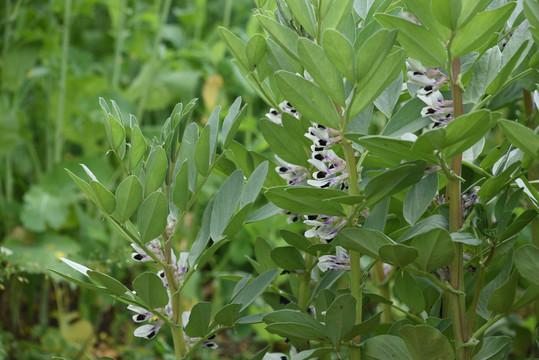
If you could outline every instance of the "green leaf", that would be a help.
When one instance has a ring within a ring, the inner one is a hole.
[[[151,309],[162,308],[168,304],[169,300],[168,294],[160,278],[155,273],[149,272],[144,272],[133,281],[133,288],[136,292],[137,296]]]
[[[451,360],[455,359],[455,354],[449,340],[438,330],[436,328],[425,325],[420,325],[414,326],[408,325],[400,328],[400,333],[411,355],[414,360],[432,359],[443,360]]]
[[[211,303],[207,302],[199,302],[192,308],[187,325],[185,327],[185,331],[189,337],[205,337],[207,334],[209,329],[209,325],[211,318]]]
[[[294,60],[299,61],[296,51],[297,43],[299,37],[294,31],[267,17],[259,14],[255,16],[258,20],[262,26],[269,34],[276,43],[291,56]]]
[[[123,296],[126,292],[130,293],[130,290],[119,281],[105,274],[95,271],[88,271],[87,276],[98,283],[107,288],[108,292],[113,295],[119,297]]]
[[[421,117],[420,112],[425,105],[419,98],[413,98],[405,103],[395,114],[389,121],[382,131],[381,135],[396,137],[398,137],[408,132],[414,132],[423,128],[427,125],[431,123],[430,119]]]
[[[438,176],[435,172],[428,175],[412,186],[412,187],[408,192],[404,200],[403,207],[403,216],[410,225],[414,225],[427,209],[432,202],[435,195],[438,189]]]
[[[239,203],[243,188],[243,172],[240,170],[236,170],[222,185],[215,197],[211,218],[210,233],[210,237],[216,242],[225,237],[222,234],[231,219],[238,204]]]
[[[52,192],[48,191],[41,186],[34,184],[28,189],[24,195],[24,204],[20,215],[20,219],[27,230],[38,232],[46,231],[48,227],[57,230],[61,228],[68,218],[70,206],[73,201],[61,193]],[[81,184],[77,181],[80,187],[84,186],[86,190],[82,189],[85,193],[87,192],[92,195],[87,195],[92,201],[97,202],[93,191],[87,183],[74,175],[66,169],[73,179],[77,178]]]
[[[404,0],[404,2],[411,13],[414,14],[423,26],[427,27],[437,37],[439,41],[447,41],[450,35],[450,30],[438,22],[432,11],[431,0]]]
[[[519,124],[513,121],[505,120],[502,119],[497,122],[504,133],[514,146],[516,146],[527,154],[535,158],[535,157],[539,156],[539,136],[526,126]]]
[[[108,293],[107,289],[105,287],[97,286],[91,283],[85,282],[70,276],[57,271],[53,269],[47,269],[50,271],[56,274],[70,282],[74,283],[74,284],[92,291],[100,293]]]
[[[245,43],[230,31],[224,27],[220,26],[219,31],[221,37],[227,45],[228,49],[229,49],[233,56],[244,68],[249,69],[249,62],[246,55],[246,47]]]
[[[210,239],[210,235],[211,217],[213,210],[214,198],[212,198],[208,204],[207,204],[202,217],[200,229],[196,236],[195,240],[190,250],[189,255],[189,266],[194,267],[199,261],[199,259]]]
[[[494,118],[489,111],[484,109],[464,115],[452,121],[445,127],[444,154],[446,158],[450,158],[472,147],[482,138],[487,134],[492,126],[494,126],[493,119]]]
[[[340,343],[347,333],[349,333],[354,327],[356,316],[356,312],[355,308],[356,304],[356,300],[351,294],[342,294],[336,298],[327,310],[325,317],[325,324],[326,332],[334,346],[338,348]]]
[[[244,207],[239,210],[230,220],[225,228],[222,233],[223,238],[233,239],[236,235],[241,229],[248,217],[251,211],[252,203],[247,203]],[[214,241],[216,242],[222,240],[219,239]]]
[[[379,256],[379,249],[385,245],[393,245],[394,243],[391,239],[384,234],[378,231],[364,228],[344,228],[337,236],[337,244],[348,250],[353,250],[369,256],[375,259],[382,260]]]
[[[463,99],[465,103],[475,103],[484,95],[488,86],[496,77],[501,67],[502,61],[502,54],[498,46],[494,46],[486,51],[476,63],[469,83],[463,95]]]
[[[375,74],[364,84],[357,87],[353,95],[348,116],[349,119],[353,118],[369,106],[397,77],[401,72],[406,56],[403,50],[399,49],[385,58]]]
[[[505,240],[518,233],[525,227],[533,220],[537,217],[537,211],[534,209],[526,210],[522,213],[507,227],[499,238],[500,242]]]
[[[256,34],[250,38],[247,43],[246,48],[246,55],[248,62],[250,70],[254,70],[259,64],[266,53],[267,47],[266,41],[264,36],[260,34]]]
[[[462,4],[461,11],[461,15],[459,19],[458,26],[460,28],[467,24],[470,20],[474,18],[475,15],[483,11],[493,0],[461,0]]]
[[[488,301],[487,308],[492,311],[498,313],[504,313],[509,311],[512,307],[515,297],[518,284],[519,273],[517,271],[513,271],[513,272],[506,282],[496,289],[492,293]]]
[[[379,248],[378,253],[380,258],[386,263],[396,266],[400,267],[404,267],[413,262],[418,256],[418,252],[415,248],[408,246],[400,244],[393,244],[391,245],[384,245]]]
[[[241,304],[227,304],[218,311],[215,315],[214,321],[219,325],[228,326],[232,326],[236,321],[239,317],[239,313],[242,306]]]
[[[253,202],[256,200],[265,181],[268,170],[268,162],[264,161],[255,169],[247,181],[241,195],[240,204],[240,208],[243,208],[245,204]]]
[[[325,36],[325,30],[332,28],[342,32],[346,22],[350,16],[352,10],[353,0],[345,0],[343,5],[343,1],[335,1],[331,2],[328,10],[322,20],[321,27],[319,33]]]
[[[283,209],[296,213],[305,215],[322,214],[333,216],[345,216],[345,213],[341,204],[335,201],[321,201],[320,197],[314,196],[298,195],[294,195],[286,190],[293,189],[285,186],[283,187],[275,187],[268,189],[265,193],[266,197],[277,206]]]
[[[397,36],[397,31],[381,29],[367,39],[362,45],[356,53],[356,82],[360,88],[370,81],[371,78],[375,76],[379,68],[390,52]]]
[[[477,306],[477,313],[486,320],[489,320],[492,316],[492,312],[488,309],[488,305],[492,294],[497,289],[507,282],[510,277],[513,261],[514,256],[512,251],[511,251],[504,262],[502,268],[498,270],[493,279],[481,290]]]
[[[515,256],[515,265],[522,277],[529,281],[536,286],[539,286],[539,279],[537,275],[539,272],[539,248],[531,244],[527,244],[517,249]]]
[[[161,235],[165,229],[168,213],[168,207],[164,193],[157,191],[149,195],[140,206],[137,217],[138,227],[142,242],[147,242]]]
[[[248,360],[262,360],[265,355],[267,352],[272,347],[268,346],[258,352],[252,357]]]
[[[287,230],[281,230],[280,233],[281,237],[290,245],[302,251],[316,255],[316,251],[312,251],[309,247],[313,244],[308,239],[301,235]],[[255,249],[256,252],[256,246]],[[258,260],[258,255],[257,258]]]
[[[523,5],[524,11],[526,15],[526,17],[532,26],[536,28],[539,28],[539,5],[536,1],[532,0],[524,0]]]
[[[450,235],[453,241],[453,242],[457,242],[465,244],[472,246],[478,246],[482,244],[482,241],[473,236],[472,234],[464,232],[454,232],[450,234]]]
[[[340,118],[333,103],[328,96],[324,94],[320,87],[307,80],[302,77],[286,71],[278,71],[275,76],[276,83],[284,97],[307,119],[328,127],[336,129],[340,128]]]
[[[403,340],[397,336],[389,335],[379,335],[369,339],[364,342],[364,348],[362,354],[362,359],[367,360],[413,360]]]
[[[465,25],[456,35],[451,45],[451,49],[453,57],[459,57],[468,53],[478,50],[484,46],[492,35],[500,30],[506,22],[516,6],[516,3],[512,2],[498,8],[480,13],[474,16],[472,21]]]
[[[196,123],[190,123],[187,127],[184,133],[181,144],[178,158],[177,162],[181,164],[187,159],[189,163],[189,190],[193,192],[195,190],[197,178],[197,170],[195,153],[198,136],[198,127]]]
[[[371,179],[365,187],[365,194],[368,204],[373,205],[387,197],[397,193],[420,180],[423,176],[426,165],[425,161],[419,160],[402,164],[387,170]]]
[[[268,325],[266,328],[269,332],[276,333],[282,336],[310,340],[323,340],[328,338],[324,327],[321,323],[305,313],[299,311],[286,309],[284,310],[279,310],[268,314],[264,316],[263,321]],[[303,333],[298,333],[297,330],[303,330]],[[289,329],[285,328],[289,325]]]
[[[89,184],[93,191],[97,202],[98,207],[103,210],[107,214],[112,214],[116,207],[116,201],[114,195],[100,183],[97,181],[91,180]]]
[[[520,160],[508,166],[501,174],[490,178],[486,180],[478,191],[477,195],[483,198],[489,198],[493,197],[501,191],[510,177],[520,166]]]
[[[306,152],[302,143],[296,140],[295,134],[287,130],[282,126],[280,126],[267,119],[262,119],[260,122],[260,127],[264,138],[274,152],[283,160],[289,163],[297,165],[306,166],[307,164],[307,159]]]
[[[395,277],[394,289],[395,293],[402,302],[407,305],[410,310],[414,313],[418,314],[425,310],[425,299],[422,291],[414,277],[404,270],[400,269],[397,273]]]
[[[107,117],[104,118],[105,127],[110,146],[116,150],[121,146],[125,139],[125,130],[123,126],[113,115],[109,113]]]
[[[501,360],[506,358],[507,351],[509,348],[512,342],[511,338],[508,336],[490,336],[483,339],[483,344],[481,348],[477,354],[471,360]]]
[[[418,250],[419,255],[415,262],[423,271],[430,272],[447,265],[451,263],[456,253],[454,245],[450,235],[445,229],[436,228],[420,235],[416,237],[412,240],[412,246]]]
[[[222,136],[223,148],[227,149],[230,145],[238,130],[241,123],[241,115],[246,106],[246,104],[240,108],[242,99],[241,97],[237,97],[232,105],[230,106],[229,111],[223,122],[222,129]]]
[[[316,37],[317,33],[316,17],[314,11],[313,7],[310,0],[287,0],[288,6],[292,12],[294,19],[298,21],[301,25],[311,36]]]
[[[339,104],[344,107],[346,99],[343,79],[336,67],[332,63],[328,58],[321,47],[317,45],[313,42],[305,38],[300,38],[297,47],[298,54],[301,59],[302,64],[314,80],[317,85],[331,98]]]
[[[137,177],[132,175],[122,181],[118,186],[115,193],[116,202],[117,202],[114,216],[122,223],[129,219],[138,208],[142,201],[143,189],[141,184]]]
[[[402,92],[403,78],[402,73],[399,73],[398,77],[381,93],[375,101],[374,104],[378,110],[380,110],[388,119],[391,118],[396,104],[397,103]]]
[[[397,39],[406,51],[409,57],[419,60],[425,66],[445,66],[447,61],[447,56],[446,51],[441,43],[432,32],[421,26],[410,22],[402,18],[385,14],[376,14],[375,19],[387,29],[393,29],[397,28],[399,30]]]
[[[334,349],[330,347],[320,347],[322,348],[318,348],[307,350],[302,351],[296,354],[291,357],[291,360],[296,360],[315,359],[319,359],[322,355],[327,354],[333,351],[334,351]]]
[[[404,242],[412,238],[427,232],[433,229],[439,228],[448,230],[448,220],[443,215],[437,214],[429,217],[421,221],[413,226],[398,238],[397,242],[400,243]]]
[[[273,280],[278,273],[278,269],[272,269],[260,275],[253,280],[248,284],[233,298],[232,303],[242,304],[240,311],[242,311],[250,305],[269,285]]]
[[[182,211],[186,208],[189,198],[189,161],[185,160],[181,165],[180,169],[177,174],[175,179],[172,193],[173,201],[174,205],[177,207],[178,211]]]
[[[145,165],[144,190],[145,196],[155,191],[160,188],[164,181],[167,173],[168,167],[168,162],[165,150],[162,146],[156,146],[151,150]]]
[[[134,171],[139,164],[143,158],[146,151],[146,141],[139,126],[137,124],[132,128],[131,133],[129,163],[129,169]]]
[[[200,174],[204,176],[208,175],[210,164],[211,159],[210,156],[210,143],[211,129],[209,126],[205,126],[196,143],[195,149],[194,158],[196,164],[196,168]]]
[[[432,0],[431,5],[432,11],[437,21],[443,26],[452,30],[456,30],[461,10],[462,5],[460,0]]]
[[[380,311],[366,320],[354,326],[352,330],[346,335],[343,341],[348,341],[359,335],[367,334],[375,331],[378,327],[380,323],[380,318],[383,312],[384,311]]]
[[[325,53],[329,59],[342,74],[352,83],[355,79],[355,66],[356,62],[355,57],[355,53],[352,45],[348,39],[342,34],[334,29],[328,29],[323,33],[322,45]]]
[[[300,270],[305,270],[306,268],[305,260],[301,254],[295,247],[292,246],[276,247],[271,252],[271,257],[274,263],[281,268],[285,270],[291,271]]]

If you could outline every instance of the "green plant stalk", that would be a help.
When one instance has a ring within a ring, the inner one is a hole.
[[[301,273],[301,280],[299,285],[298,298],[298,304],[302,310],[306,310],[307,309],[310,296],[310,291],[311,275],[310,277],[313,262],[314,260],[313,255],[305,253],[305,257],[306,269],[302,275]]]
[[[60,162],[62,154],[63,141],[62,136],[62,132],[64,120],[66,89],[69,44],[70,36],[71,14],[71,8],[72,0],[65,0],[64,21],[62,29],[63,34],[62,43],[62,51],[60,80],[59,84],[58,103],[56,115],[56,122],[54,144],[54,163],[56,164]]]
[[[446,291],[447,293],[451,293],[457,295],[464,295],[464,292],[454,289],[451,284],[446,282],[445,284],[441,281],[431,274],[421,270],[411,267],[407,267],[406,269],[411,272],[412,272],[417,275],[427,278],[440,288],[442,290]]]
[[[466,321],[465,295],[450,293],[449,297],[450,301],[451,315],[453,323],[454,336],[457,360],[468,360],[470,353],[468,347],[464,346],[468,340]],[[446,195],[449,203],[449,232],[457,232],[462,226],[461,189],[460,179],[456,178],[461,176],[462,160],[462,153],[453,157],[451,161],[451,171],[456,175],[449,178]],[[458,79],[460,74],[460,58],[451,60],[451,74],[450,79],[455,119],[463,114],[462,89],[458,83]],[[455,245],[456,251],[455,258],[449,266],[450,278],[450,283],[453,289],[460,291],[464,291],[463,260],[463,244],[457,242]]]
[[[504,314],[499,314],[497,315],[493,318],[487,321],[483,326],[473,333],[472,338],[472,339],[476,339],[479,337],[494,324],[501,319],[507,315],[507,313],[502,313]]]
[[[175,355],[177,360],[182,359],[186,351],[183,333],[183,326],[181,318],[181,301],[179,289],[179,284],[176,282],[172,268],[172,252],[171,241],[169,241],[167,231],[165,230],[162,235],[165,245],[164,254],[166,263],[163,267],[170,293],[172,306],[172,322],[171,329],[173,340]]]
[[[360,324],[362,320],[362,280],[360,262],[360,253],[356,251],[350,250],[350,287],[351,295],[356,299],[356,319],[355,324]],[[344,139],[342,145],[348,173],[349,193],[351,195],[359,195],[358,179],[358,175],[353,147],[350,141]],[[361,339],[359,335],[352,340],[355,345],[350,348],[350,358],[353,360],[357,360],[361,359],[361,354],[359,346]],[[354,211],[353,206],[349,206],[349,212]]]
[[[143,117],[145,105],[150,91],[151,85],[153,81],[154,73],[158,55],[159,45],[161,41],[162,37],[162,30],[165,23],[168,15],[170,11],[171,4],[171,0],[164,0],[161,10],[157,31],[155,35],[153,44],[152,51],[149,62],[150,72],[149,77],[149,81],[139,101],[137,109],[137,119],[141,122]]]
[[[482,288],[482,284],[484,277],[486,267],[490,262],[495,252],[496,246],[492,246],[490,250],[489,254],[485,262],[481,261],[480,264],[481,265],[478,276],[473,300],[469,310],[469,317],[467,331],[470,335],[473,331],[474,320],[480,293]],[[482,252],[480,254],[481,258],[482,258]]]
[[[119,89],[119,82],[121,71],[121,63],[122,61],[121,56],[123,48],[125,19],[126,7],[126,0],[121,0],[120,7],[118,22],[116,31],[115,44],[114,57],[113,72],[111,81],[111,85],[113,89]]]

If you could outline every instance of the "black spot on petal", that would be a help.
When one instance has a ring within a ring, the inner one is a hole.
[[[156,332],[154,331],[150,332],[146,337],[147,339],[151,339],[155,337],[156,336]]]
[[[321,179],[326,177],[327,176],[327,172],[322,171],[318,171],[320,172],[315,173],[315,177],[318,179]]]
[[[308,220],[316,220],[318,216],[319,215],[308,215]]]
[[[322,161],[324,158],[322,154],[315,154],[313,158],[317,160]]]
[[[318,142],[320,146],[325,146],[327,145],[327,141],[322,139],[321,138]]]
[[[136,253],[137,254],[133,254],[132,257],[135,261],[140,261],[144,259],[143,255]]]

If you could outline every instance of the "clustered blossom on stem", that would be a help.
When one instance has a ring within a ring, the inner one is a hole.
[[[162,249],[161,242],[159,238],[157,238],[150,241],[149,243],[145,244],[146,249],[153,253],[158,260],[164,260],[164,255]],[[146,251],[136,244],[132,243],[131,245],[135,251],[135,252],[130,255],[132,259],[138,262],[143,262],[152,261],[153,259],[148,255]]]
[[[176,283],[183,281],[185,275],[188,271],[188,258],[189,252],[181,252],[179,257],[176,261],[176,256],[173,252],[171,255],[171,265]],[[160,270],[157,274],[161,279],[164,286],[168,291],[169,287],[164,270]]]
[[[407,72],[408,82],[414,84],[421,86],[422,88],[418,90],[416,94],[418,98],[424,102],[427,106],[422,109],[421,114],[424,117],[429,117],[435,123],[434,127],[445,125],[453,118],[453,104],[452,100],[444,100],[443,96],[439,89],[448,83],[448,77],[437,69],[425,69],[419,61],[412,59],[408,59],[407,62],[412,71]]]
[[[160,329],[164,323],[164,321],[154,314],[155,311],[159,312],[167,317],[172,318],[172,311],[169,304],[165,308],[155,309],[154,308],[154,312],[147,311],[146,309],[132,305],[128,305],[127,309],[137,313],[131,317],[135,323],[147,322],[149,324],[142,325],[137,328],[134,332],[134,336],[149,339],[153,339],[158,333]]]
[[[347,221],[337,216],[315,215],[306,215],[304,222],[307,226],[308,225],[313,227],[304,233],[305,237],[310,238],[317,237],[326,243],[330,243],[335,237],[338,233],[345,225]]]
[[[299,119],[301,115],[299,113],[288,101],[284,101],[279,104],[279,110],[270,107],[270,111],[265,116],[271,121],[281,126],[283,126],[282,121],[282,113],[287,113]]]
[[[330,270],[339,270],[350,271],[350,259],[349,255],[345,249],[339,246],[336,246],[336,255],[326,255],[322,256],[318,259],[318,263],[317,265],[319,269],[323,272]]]

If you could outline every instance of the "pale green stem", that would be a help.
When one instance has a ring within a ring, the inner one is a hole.
[[[350,287],[351,295],[356,299],[356,319],[355,324],[360,324],[362,321],[362,277],[360,263],[360,253],[356,251],[350,250]],[[342,143],[343,150],[348,172],[349,195],[359,195],[358,176],[354,151],[351,142],[345,139]],[[361,357],[359,346],[361,339],[359,335],[352,340],[355,346],[350,347],[350,356],[352,360],[359,360]],[[354,210],[353,206],[349,206],[349,212],[353,212]]]
[[[314,260],[313,255],[309,254],[305,254],[306,269],[303,274],[300,274],[301,280],[299,285],[298,298],[298,304],[302,310],[306,310],[308,306],[308,303],[310,296],[311,271],[313,262]]]
[[[472,334],[475,316],[475,315],[479,299],[480,293],[482,289],[482,285],[485,273],[485,268],[490,262],[494,254],[496,248],[494,245],[490,250],[488,257],[484,262],[482,252],[480,252],[481,259],[479,273],[477,279],[476,287],[473,300],[469,310],[469,315],[468,326],[467,330],[468,334]]]
[[[62,134],[64,119],[66,91],[66,86],[68,62],[68,56],[70,35],[71,15],[71,0],[65,0],[64,19],[62,30],[63,34],[62,43],[62,49],[61,68],[58,97],[58,103],[56,117],[55,137],[54,142],[55,155],[54,157],[55,165],[61,161],[63,143]]]
[[[453,157],[451,161],[451,170],[454,175],[449,178],[446,195],[449,205],[449,228],[450,232],[457,232],[462,226],[461,191],[461,184],[459,178],[461,176],[462,162],[462,153]],[[471,351],[464,345],[468,340],[466,321],[465,299],[465,295],[450,293],[449,297],[452,317],[457,360],[468,360]],[[455,246],[456,252],[455,257],[449,267],[450,277],[450,283],[453,289],[463,292],[464,290],[463,247],[462,243],[455,242]],[[455,119],[463,114],[462,90],[457,81],[460,74],[460,58],[451,60],[451,74],[450,79]]]

